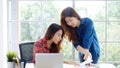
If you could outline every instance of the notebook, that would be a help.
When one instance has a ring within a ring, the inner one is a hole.
[[[59,53],[38,53],[35,55],[36,59],[35,57],[36,63],[35,64],[35,68],[63,68],[63,54]]]

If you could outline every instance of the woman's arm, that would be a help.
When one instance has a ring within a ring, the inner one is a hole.
[[[86,60],[87,60],[88,56],[92,57],[91,54],[88,49],[86,49],[80,46],[77,46],[77,50],[85,55],[83,59]]]
[[[74,61],[64,61],[65,64],[71,64],[69,65],[79,66],[80,64]]]

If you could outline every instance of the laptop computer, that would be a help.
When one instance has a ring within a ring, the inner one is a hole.
[[[59,53],[36,53],[36,57],[35,61],[36,59],[35,68],[63,68],[63,54]]]

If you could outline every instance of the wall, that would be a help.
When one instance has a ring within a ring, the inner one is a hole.
[[[7,44],[7,0],[0,0],[0,68],[6,68],[6,63],[7,65],[6,58]]]

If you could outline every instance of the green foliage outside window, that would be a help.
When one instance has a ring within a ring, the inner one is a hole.
[[[20,12],[21,14],[21,41],[35,41],[43,37],[46,30],[49,24],[54,22],[59,23],[60,13],[58,11],[59,7],[55,6],[52,2],[53,1],[43,1],[42,4],[39,2],[38,3],[36,2],[23,7],[20,8],[22,8]],[[120,31],[119,33],[120,25],[120,9],[119,5],[120,3],[119,1],[113,2],[109,1],[107,5],[107,20],[108,20],[106,24],[106,21],[102,22],[94,22],[98,37],[99,41],[103,41],[104,42],[100,42],[101,53],[100,60],[98,60],[104,62],[105,60],[108,61],[112,61],[112,62],[116,61],[120,61],[119,59],[120,53],[119,55],[120,49],[120,42],[114,43],[115,42],[110,43],[107,41],[120,41]],[[68,59],[70,60],[72,59],[71,54],[72,56],[72,44],[68,41],[64,40],[62,44],[63,46],[63,48],[61,52],[63,52],[63,53],[66,58],[64,59]],[[102,10],[103,9],[105,10],[105,6],[103,6],[100,12],[99,10],[98,13],[94,18],[94,20],[106,20],[102,12],[104,13],[106,12]],[[76,60],[79,61],[78,56],[77,56]],[[28,20],[31,22],[25,21],[23,20]],[[86,8],[85,10],[84,8],[85,12],[87,12]],[[113,21],[117,21],[118,22],[113,22]],[[107,24],[107,28],[106,30],[106,26]],[[108,30],[107,31],[107,32],[104,31]],[[106,49],[104,48],[107,47]],[[76,53],[75,55],[77,55]],[[31,20],[33,21],[30,21]],[[105,39],[106,38],[108,39]]]

